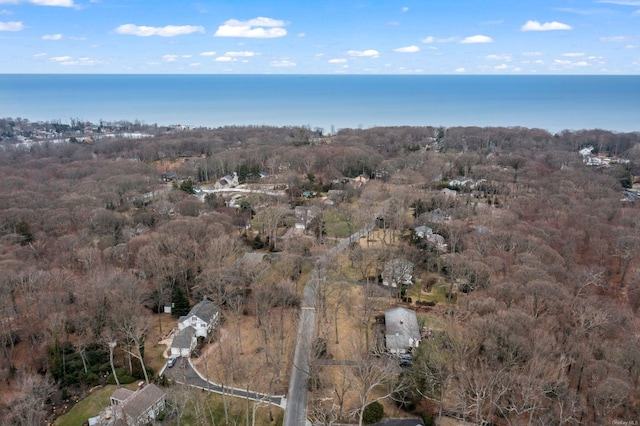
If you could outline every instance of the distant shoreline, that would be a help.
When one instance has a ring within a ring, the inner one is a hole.
[[[539,128],[554,133],[564,130],[591,129],[597,128],[620,132],[640,132],[640,104],[637,100],[640,93],[640,75],[404,75],[245,74],[0,74],[0,117],[24,117],[34,121],[59,120],[65,121],[73,117],[92,122],[125,120],[135,120],[162,125],[178,124],[212,128],[237,125],[301,126],[318,127],[329,133],[345,128],[369,128],[381,126],[442,126],[516,127]]]

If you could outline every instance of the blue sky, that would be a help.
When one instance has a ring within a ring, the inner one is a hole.
[[[107,0],[0,0],[0,73],[175,73],[220,74],[225,73],[368,74],[640,74],[640,0],[320,0],[217,0],[213,1]]]

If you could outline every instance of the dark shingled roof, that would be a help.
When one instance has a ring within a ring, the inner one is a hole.
[[[189,313],[184,317],[189,318],[194,315],[205,322],[209,323],[214,316],[218,311],[218,309],[213,302],[207,299],[204,299],[193,307]]]
[[[161,391],[158,387],[153,384],[149,384],[137,391],[124,403],[123,410],[134,419],[138,419],[141,415],[158,401],[164,397],[165,393]]]
[[[125,388],[119,388],[114,391],[114,392],[111,397],[111,398],[121,402],[125,400],[134,393],[134,392]]]
[[[174,337],[172,343],[172,348],[189,349],[191,348],[191,344],[195,335],[196,331],[191,325],[178,332]]]

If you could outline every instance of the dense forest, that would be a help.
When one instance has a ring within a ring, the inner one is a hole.
[[[46,139],[25,145],[18,137],[16,120],[3,119],[0,160],[0,302],[0,416],[5,424],[41,425],[57,416],[56,404],[83,396],[106,377],[162,381],[149,353],[151,329],[166,334],[157,318],[166,303],[193,305],[205,296],[220,305],[224,318],[255,316],[257,329],[264,331],[264,374],[274,379],[288,374],[292,345],[279,352],[266,344],[285,333],[279,322],[261,319],[289,312],[294,322],[303,282],[317,254],[366,224],[383,205],[382,230],[394,235],[389,244],[368,250],[354,246],[325,273],[349,275],[356,281],[376,280],[383,262],[402,255],[415,265],[412,301],[403,292],[385,301],[417,307],[416,298],[440,286],[445,297],[418,311],[437,336],[422,343],[412,365],[363,398],[362,409],[376,399],[435,420],[448,416],[478,424],[599,424],[640,419],[640,312],[640,211],[633,186],[640,171],[640,134],[590,130],[550,133],[542,129],[458,127],[393,127],[341,130],[331,136],[305,127],[226,127],[215,129],[173,129],[136,125],[124,130],[145,133],[147,137],[74,137],[55,143]],[[345,400],[326,408],[323,390],[332,389],[334,401],[339,386],[325,382],[312,392],[313,418],[319,425],[357,420],[358,408],[347,409]],[[237,199],[223,192],[203,191],[234,172],[243,186],[279,191],[275,195],[257,192]],[[285,238],[295,226],[295,206],[313,207],[319,211],[302,238]],[[381,307],[362,300],[352,303],[367,335]],[[238,267],[243,254],[257,251],[272,257],[268,267]],[[416,238],[415,227],[427,226],[444,239],[445,250]],[[335,302],[324,309],[326,319],[345,309]],[[368,347],[356,357],[364,365],[374,352]],[[82,127],[75,123],[60,131],[77,131]],[[281,393],[286,393],[286,380],[280,380]],[[326,324],[326,338],[334,329]]]

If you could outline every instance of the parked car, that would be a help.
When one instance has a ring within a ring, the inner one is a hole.
[[[176,362],[176,358],[174,357],[170,357],[167,362],[167,367],[170,368],[174,366]]]
[[[412,362],[409,360],[401,359],[399,364],[401,368],[402,367],[410,367],[412,366]]]

